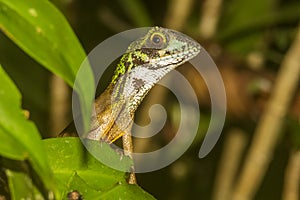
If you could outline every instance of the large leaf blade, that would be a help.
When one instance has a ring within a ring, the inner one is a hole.
[[[41,141],[40,135],[37,129],[33,123],[25,118],[24,112],[21,108],[21,96],[18,90],[8,76],[0,65],[0,135],[0,141],[2,141],[0,144],[0,155],[14,160],[28,160],[37,173],[42,179],[48,189],[53,189],[53,180],[51,174],[44,147]]]
[[[81,63],[85,59],[85,54],[79,42],[68,23],[62,15],[49,1],[39,0],[22,1],[14,0],[0,0],[0,26],[7,36],[38,62],[54,73],[58,74],[66,80],[68,84],[72,86],[75,78],[76,73]]]
[[[82,47],[73,31],[67,21],[59,10],[52,5],[48,0],[29,0],[25,1],[13,0],[0,0],[0,28],[6,35],[29,55],[43,66],[57,75],[61,77],[73,88],[77,74],[86,55]],[[90,114],[90,110],[94,96],[94,77],[87,61],[84,68],[81,68],[81,73],[79,78],[78,78],[74,89],[78,92],[81,105],[81,110],[85,120],[83,125],[86,131],[88,128],[88,121]]]
[[[77,191],[82,195],[84,199],[133,199],[133,197],[137,199],[154,199],[152,196],[144,191],[139,187],[137,185],[131,186],[126,182],[126,176],[124,172],[115,170],[98,161],[95,157],[88,153],[79,138],[55,138],[51,139],[43,140],[47,150],[47,154],[51,163],[51,167],[60,189],[60,198],[65,198],[68,192]],[[115,152],[107,143],[102,143],[97,153],[105,154],[116,162],[125,169],[129,169],[132,165],[132,160],[126,156],[122,156]],[[95,147],[99,147],[95,141],[85,141],[91,145],[95,145]]]

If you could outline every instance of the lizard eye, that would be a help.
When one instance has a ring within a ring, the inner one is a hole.
[[[150,38],[150,40],[154,46],[154,47],[159,48],[159,49],[164,47],[165,43],[165,41],[166,41],[164,36],[162,34],[158,33],[154,33]]]
[[[156,44],[158,44],[162,42],[162,37],[159,35],[154,35],[152,38],[152,42]]]

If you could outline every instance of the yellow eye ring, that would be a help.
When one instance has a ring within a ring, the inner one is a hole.
[[[153,33],[150,38],[150,41],[156,46],[163,46],[163,45],[166,41],[166,39],[164,35],[160,33],[156,33],[158,32],[154,33]]]

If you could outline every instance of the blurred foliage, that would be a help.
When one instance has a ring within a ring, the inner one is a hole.
[[[257,0],[249,1],[230,0],[224,1],[219,22],[215,36],[211,41],[203,41],[203,46],[208,49],[212,43],[216,44],[222,49],[222,58],[216,58],[221,69],[233,63],[236,68],[241,68],[253,77],[265,77],[272,83],[281,62],[294,37],[295,31],[300,19],[300,4],[298,0]],[[90,51],[99,43],[108,37],[123,30],[143,26],[159,25],[163,27],[168,8],[176,1],[154,0],[150,1],[132,0],[128,1],[120,0],[115,1],[97,0],[54,0],[53,3],[62,11],[74,30],[86,52]],[[145,189],[159,199],[191,199],[197,197],[204,199],[210,199],[213,191],[216,170],[221,154],[224,134],[214,149],[206,158],[199,160],[197,156],[203,135],[209,123],[209,105],[201,105],[201,121],[198,136],[189,150],[177,161],[170,166],[159,171],[138,175],[138,182]],[[51,73],[40,66],[44,61],[35,61],[26,54],[10,41],[4,34],[0,32],[0,61],[4,69],[14,81],[22,94],[22,107],[30,111],[30,117],[36,124],[43,137],[55,136],[56,133],[49,133],[49,77]],[[287,161],[288,154],[292,148],[299,148],[299,140],[300,126],[299,118],[300,108],[295,106],[299,111],[287,118],[288,128],[284,130],[281,140],[277,146],[274,159],[269,169],[262,185],[255,199],[281,199],[284,172]],[[249,140],[257,122],[261,106],[264,102],[246,108],[247,116],[235,117],[230,115],[230,109],[226,122],[224,133],[232,126],[237,126],[249,133]],[[182,31],[189,35],[202,41],[201,36],[198,32],[198,23],[201,18],[201,10],[202,2],[195,1]],[[261,61],[259,69],[253,69],[248,62],[249,56],[254,53],[259,56]],[[46,36],[64,37],[67,31],[63,29],[54,34]],[[160,140],[168,141],[169,137],[164,134]],[[61,48],[62,53],[74,50]],[[237,92],[241,95],[248,90],[244,89]],[[270,93],[268,91],[260,95],[264,97]],[[235,82],[236,85],[244,85],[244,82]],[[165,104],[174,104],[175,101],[169,101]],[[47,48],[46,44],[35,44]],[[19,32],[20,36],[25,37],[25,33]],[[53,62],[51,53],[48,59]],[[74,55],[68,59],[73,62]],[[50,64],[48,69],[54,66],[56,64]],[[252,98],[250,93],[247,98]],[[48,15],[46,10],[44,15]]]
[[[300,17],[299,9],[300,7],[300,3],[296,1],[288,3],[285,0],[285,3],[274,0],[266,0],[262,1],[258,0],[250,1],[243,1],[234,0],[230,1],[226,1],[223,9],[224,17],[221,18],[219,30],[216,36],[225,47],[234,54],[245,55],[252,51],[264,51],[262,52],[270,51],[269,46],[273,42],[283,54],[289,46],[289,44],[293,37],[292,37],[295,26],[289,26],[292,24],[298,24]]]

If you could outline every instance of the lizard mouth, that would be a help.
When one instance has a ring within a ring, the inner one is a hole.
[[[200,45],[198,45],[188,50],[183,52],[179,52],[171,54],[172,55],[165,53],[168,51],[164,50],[159,50],[158,53],[160,56],[159,58],[151,59],[150,62],[151,63],[162,66],[172,65],[176,65],[176,66],[184,63],[193,58],[199,54],[201,48]]]

